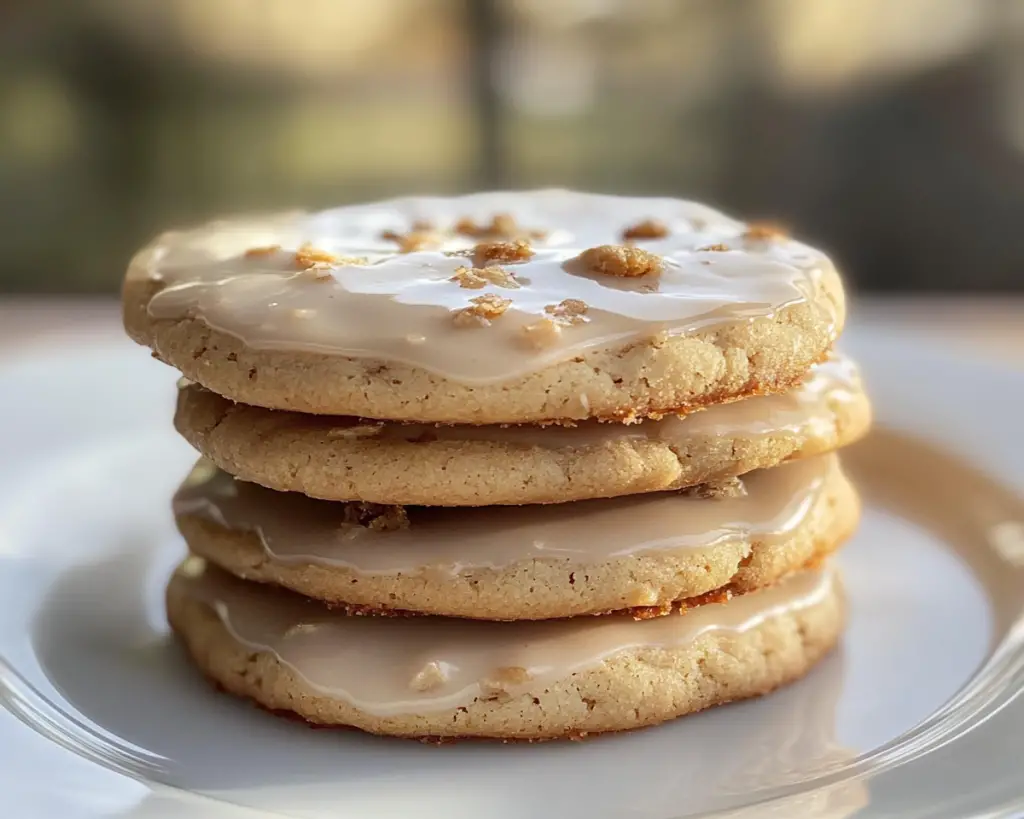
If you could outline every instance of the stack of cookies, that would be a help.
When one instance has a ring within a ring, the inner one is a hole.
[[[221,222],[162,236],[133,259],[124,289],[127,332],[182,373],[175,427],[204,456],[174,498],[175,517],[192,554],[171,578],[166,600],[171,625],[203,672],[226,690],[316,723],[411,737],[552,738],[641,727],[731,700],[758,695],[801,676],[836,643],[843,623],[842,594],[828,557],[856,527],[860,505],[833,452],[864,434],[871,413],[853,364],[832,351],[845,319],[841,281],[826,256],[770,227],[744,224],[691,201],[538,191],[398,200],[313,213]]]

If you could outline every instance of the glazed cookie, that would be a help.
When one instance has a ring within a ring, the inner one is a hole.
[[[553,503],[681,488],[776,465],[785,460],[827,452],[858,440],[870,426],[870,407],[853,363],[837,357],[816,367],[802,383],[788,392],[720,405],[685,416],[672,415],[629,425],[585,420],[574,426],[491,426],[401,424],[276,411],[233,403],[195,384],[179,390],[175,424],[179,432],[208,459],[231,475],[277,490],[298,492],[317,498],[390,504],[443,506]]]
[[[623,420],[693,409],[760,393],[785,390],[826,357],[845,320],[844,297],[839,277],[825,255],[767,228],[735,221],[710,208],[681,200],[612,197],[550,190],[448,198],[411,198],[305,214],[213,224],[160,237],[132,260],[123,289],[125,325],[130,335],[190,379],[222,396],[251,405],[309,413],[427,422],[486,424],[596,418]]]
[[[836,549],[855,527],[859,514],[859,499],[830,454],[735,478],[716,488],[545,506],[457,509],[341,504],[270,491],[201,465],[180,490],[173,501],[177,523],[192,552],[245,579],[283,586],[305,595],[359,611],[400,611],[480,619],[508,620],[558,618],[643,607],[651,614],[668,612],[673,602],[725,588],[741,592],[767,585]]]
[[[246,584],[191,557],[172,578],[167,593],[168,619],[202,672],[229,692],[250,698],[269,710],[293,713],[315,724],[353,727],[376,733],[412,737],[480,737],[544,739],[641,728],[732,700],[760,695],[801,676],[835,644],[842,628],[844,603],[838,581],[829,568],[801,572],[772,587],[688,609],[684,615],[638,621],[622,616],[530,623],[486,623],[433,618],[369,618],[349,616],[280,590]]]

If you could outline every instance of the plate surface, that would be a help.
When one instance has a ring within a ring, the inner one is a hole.
[[[188,816],[206,819],[259,816],[330,817],[560,817],[663,819],[688,816],[762,817],[1013,816],[1024,810],[1024,700],[1014,698],[1024,682],[1024,438],[1019,419],[1024,402],[1024,375],[925,349],[899,336],[857,336],[844,345],[863,365],[883,432],[847,459],[869,500],[861,531],[841,555],[852,612],[844,645],[803,681],[766,698],[721,708],[642,732],[579,743],[512,745],[470,742],[438,747],[306,727],[274,718],[210,690],[169,639],[161,602],[163,581],[184,550],[169,517],[169,496],[195,456],[170,428],[175,375],[128,343],[22,360],[0,368],[0,699],[0,804],[17,808],[13,815],[51,819]]]

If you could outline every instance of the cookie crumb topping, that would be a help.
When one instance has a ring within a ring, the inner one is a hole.
[[[646,219],[625,229],[622,234],[622,239],[626,241],[640,239],[656,239],[663,238],[669,235],[669,231],[666,225],[659,221],[652,219]]]
[[[744,240],[759,240],[764,241],[784,238],[787,234],[780,226],[766,222],[755,222],[749,224],[743,235]]]
[[[334,268],[339,265],[352,264],[367,264],[367,258],[337,256],[321,249],[315,248],[309,245],[303,245],[295,254],[295,264],[302,269],[302,276],[317,281],[328,281],[334,278]]]
[[[434,247],[439,244],[438,236],[431,230],[427,229],[414,229],[404,235],[391,230],[385,230],[380,235],[381,239],[397,243],[399,253],[409,253]]]
[[[410,524],[406,509],[402,506],[360,502],[344,503],[344,517],[343,522],[346,527],[360,527],[379,532],[395,531],[408,528]]]
[[[605,275],[630,278],[659,274],[663,268],[663,261],[661,257],[634,246],[604,245],[585,250],[578,258],[591,271]]]
[[[485,238],[490,237],[511,239],[518,235],[519,229],[515,219],[510,214],[502,213],[493,215],[489,224],[479,225],[474,219],[467,217],[459,219],[452,228],[453,232],[459,234],[475,238]]]
[[[452,227],[453,233],[473,238],[494,240],[523,238],[542,239],[547,236],[547,232],[542,230],[526,229],[520,227],[513,216],[507,213],[501,213],[493,216],[488,224],[478,224],[473,218],[465,217],[458,220]]]
[[[267,245],[269,246],[264,246],[249,248],[244,252],[244,256],[250,258],[272,255],[281,250],[281,245]]]
[[[580,299],[570,299],[563,300],[559,303],[545,306],[544,310],[551,316],[553,321],[566,325],[570,325],[584,323],[588,320],[585,315],[588,310],[588,305]]]
[[[522,327],[523,336],[528,345],[536,349],[541,349],[555,345],[561,336],[562,328],[562,323],[551,318],[543,318]]]
[[[341,263],[341,258],[324,250],[313,247],[309,245],[303,245],[296,251],[295,258],[296,265],[302,268],[308,268],[318,264],[324,264],[331,265]]]
[[[489,284],[508,289],[519,289],[520,285],[515,279],[514,274],[499,267],[471,268],[465,266],[456,269],[455,275],[449,280],[458,283],[460,287],[467,289],[481,289]]]
[[[517,263],[529,260],[534,254],[529,242],[521,237],[510,241],[496,241],[482,242],[476,245],[473,250],[473,261],[475,266],[484,267],[494,262],[505,263]]]
[[[461,327],[482,327],[489,326],[492,320],[502,315],[512,303],[511,299],[504,298],[495,294],[486,294],[470,299],[471,306],[456,311],[453,317],[455,325]]]
[[[504,693],[508,688],[521,685],[531,681],[532,677],[526,668],[516,666],[514,667],[498,667],[493,673],[481,681],[481,689],[488,694]]]
[[[707,482],[681,490],[681,494],[688,497],[711,500],[719,500],[744,497],[747,495],[747,488],[740,477],[731,477]]]
[[[424,692],[433,690],[439,687],[448,680],[448,676],[445,670],[440,664],[435,661],[430,661],[413,677],[409,684],[411,689],[418,692]]]
[[[698,248],[698,252],[726,252],[731,249],[726,245],[721,243],[717,243],[715,244],[709,245]]]

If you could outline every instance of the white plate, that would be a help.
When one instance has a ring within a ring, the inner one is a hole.
[[[1024,488],[1024,374],[936,353],[876,330],[845,345],[863,364],[882,425],[918,435],[965,457],[1012,491],[984,511],[1002,524],[959,550],[913,521],[869,504],[861,531],[842,555],[852,610],[844,645],[806,679],[769,697],[714,710],[654,729],[581,743],[509,745],[470,742],[438,747],[336,731],[317,731],[269,716],[210,690],[170,641],[161,607],[161,583],[183,550],[171,523],[167,499],[194,456],[170,428],[175,375],[126,342],[6,364],[0,378],[0,703],[0,815],[33,819],[181,816],[209,819],[271,815],[301,817],[522,817],[667,819],[686,816],[773,817],[1008,817],[1024,810],[1024,701],[1015,698],[1023,682],[1024,524],[1013,496]],[[929,465],[907,457],[907,480],[929,480]]]

